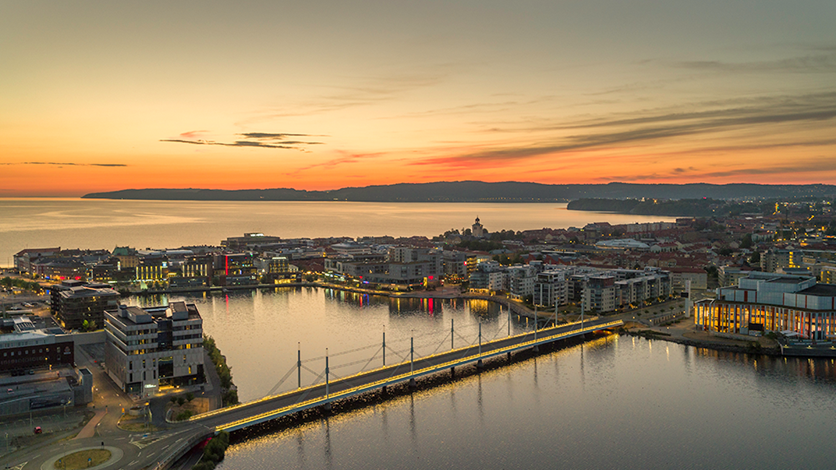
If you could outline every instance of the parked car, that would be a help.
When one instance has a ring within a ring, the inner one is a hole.
[[[39,426],[38,426],[34,428],[34,434],[41,434],[42,432],[42,428]]]

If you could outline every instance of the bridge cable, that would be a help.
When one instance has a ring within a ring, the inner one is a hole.
[[[297,367],[296,365],[293,365],[288,371],[280,380],[277,384],[273,386],[270,390],[265,396],[265,397],[273,395],[278,389],[291,375]]]

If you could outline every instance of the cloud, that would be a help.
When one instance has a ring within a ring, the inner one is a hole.
[[[756,129],[764,125],[801,123],[808,128],[815,122],[828,121],[836,117],[836,91],[789,97],[766,97],[746,100],[746,107],[737,100],[731,103],[700,103],[686,107],[698,110],[678,113],[662,110],[646,112],[644,116],[626,118],[622,116],[613,116],[595,119],[580,123],[532,127],[527,129],[514,129],[518,134],[547,132],[553,134],[541,143],[525,145],[506,144],[503,148],[491,148],[451,156],[433,157],[413,162],[412,165],[438,165],[458,168],[500,166],[513,162],[569,152],[648,143],[679,137],[713,134],[731,130]],[[817,142],[790,144],[785,142],[759,144],[755,147],[765,149],[790,145],[830,145],[833,141],[825,140]],[[565,131],[575,131],[567,136]]]
[[[831,172],[836,170],[836,159],[832,157],[822,157],[804,160],[785,165],[768,167],[762,166],[749,166],[726,169],[719,171],[705,171],[692,166],[686,169],[674,168],[670,174],[664,174],[656,172],[649,174],[637,175],[609,176],[598,178],[598,181],[632,181],[684,179],[688,180],[732,177],[758,175],[778,175]]]
[[[363,154],[344,151],[337,151],[341,156],[320,163],[316,163],[303,167],[301,167],[291,172],[285,173],[288,175],[295,175],[301,172],[322,167],[333,167],[339,165],[357,163],[361,161],[371,159],[383,157],[387,153],[367,153]]]
[[[231,142],[223,142],[194,138],[182,138],[183,137],[201,137],[209,131],[190,131],[179,135],[180,138],[166,139],[161,139],[160,142],[179,143],[197,145],[209,145],[235,147],[265,148],[295,150],[305,151],[304,146],[311,145],[319,145],[323,142],[312,141],[292,140],[285,140],[289,137],[308,137],[308,134],[283,133],[267,133],[261,132],[243,133],[235,134],[244,138],[243,140],[235,140]]]
[[[813,54],[776,60],[733,63],[720,61],[684,61],[672,63],[676,67],[703,71],[718,72],[741,73],[832,73],[836,72],[836,50],[821,48],[817,50],[828,52],[821,54]]]
[[[83,166],[106,167],[127,167],[127,164],[113,163],[85,163],[63,162],[13,162],[9,163],[0,163],[0,165],[43,165],[66,166]]]

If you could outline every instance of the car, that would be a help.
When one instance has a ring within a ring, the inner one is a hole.
[[[28,376],[29,375],[33,375],[35,374],[34,370],[31,369],[27,371]]]
[[[34,429],[34,434],[42,434],[42,428],[40,426],[36,426]]]

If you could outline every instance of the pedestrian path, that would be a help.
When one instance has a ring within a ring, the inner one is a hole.
[[[107,412],[107,410],[98,410],[94,416],[84,427],[77,435],[74,439],[80,439],[94,437],[96,431],[96,427],[101,420]]]

